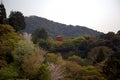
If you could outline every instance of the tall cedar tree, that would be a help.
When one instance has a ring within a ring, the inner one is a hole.
[[[25,28],[26,24],[25,23],[25,19],[22,13],[18,11],[11,11],[9,18],[9,24],[17,31],[23,30]]]
[[[0,7],[0,24],[3,24],[4,23],[4,19],[6,19],[6,10],[3,4],[1,2]]]

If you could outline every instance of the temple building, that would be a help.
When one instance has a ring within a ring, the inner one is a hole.
[[[63,39],[62,35],[58,35],[56,38],[57,41],[63,41]]]

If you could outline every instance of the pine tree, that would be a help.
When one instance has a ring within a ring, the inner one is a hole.
[[[3,24],[4,20],[5,18],[6,20],[6,10],[2,2],[1,1],[0,8],[0,24]]]
[[[25,18],[23,14],[21,12],[17,11],[11,11],[9,18],[9,24],[17,31],[23,30],[24,29],[26,25],[25,22]]]

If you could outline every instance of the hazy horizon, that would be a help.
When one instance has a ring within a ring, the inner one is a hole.
[[[117,32],[119,29],[120,31],[120,0],[19,0],[21,1],[13,0],[4,0],[3,3],[4,5],[5,3],[6,12],[8,17],[10,13],[10,11],[19,11],[23,13],[25,17],[26,16],[30,16],[33,15],[49,19],[49,20],[53,20],[53,21],[69,25],[76,25],[85,26],[92,29],[102,32],[106,33],[110,31]]]

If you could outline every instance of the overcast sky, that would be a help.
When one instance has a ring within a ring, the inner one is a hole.
[[[99,31],[106,33],[110,31],[117,32],[119,29],[120,31],[120,0],[3,0],[3,4],[4,2],[6,9],[8,17],[9,15],[11,10],[15,11],[19,11],[21,12],[26,16],[34,15],[46,18],[53,21],[62,23],[66,24],[77,25],[85,26],[93,29]]]

